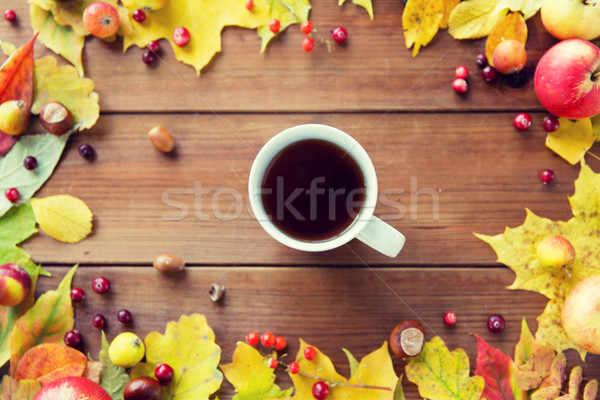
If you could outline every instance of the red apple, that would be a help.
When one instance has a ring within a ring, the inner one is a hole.
[[[31,280],[29,275],[23,267],[16,264],[8,263],[0,266],[0,305],[5,306],[15,306],[21,303],[28,296],[31,286]]]
[[[509,74],[521,71],[525,66],[527,59],[527,54],[523,44],[519,41],[513,39],[509,39],[503,41],[497,45],[493,52],[493,64],[497,71],[503,74]]]
[[[593,275],[579,282],[571,291],[568,295],[564,303],[562,313],[562,324],[566,334],[577,346],[593,354],[600,354],[600,275]]]
[[[544,0],[541,7],[541,17],[543,25],[549,33],[558,39],[562,40],[572,38],[579,38],[587,40],[592,40],[600,36],[600,2],[589,0]]]
[[[558,43],[549,49],[541,58],[536,68],[534,80],[534,88],[540,103],[551,113],[557,116],[570,119],[581,119],[591,117],[600,114],[600,49],[589,41],[578,39],[569,39]]]
[[[84,11],[83,16],[83,23],[87,30],[94,36],[101,38],[108,38],[116,34],[120,24],[118,12],[111,4],[101,1],[97,1],[88,5]]]
[[[68,377],[56,380],[44,386],[33,398],[33,400],[112,400],[111,397],[101,386],[89,379],[81,377]]]

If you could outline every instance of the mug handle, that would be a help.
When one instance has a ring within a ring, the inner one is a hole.
[[[372,216],[371,219],[363,229],[359,233],[356,238],[367,245],[389,257],[396,257],[404,246],[406,240],[404,235],[388,224],[375,216]]]

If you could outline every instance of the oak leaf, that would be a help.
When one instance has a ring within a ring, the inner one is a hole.
[[[24,380],[18,381],[14,378],[8,375],[4,375],[0,384],[0,399],[5,400],[32,400],[36,393],[41,389],[41,385],[36,380]]]
[[[573,215],[568,221],[554,221],[540,217],[526,209],[526,219],[520,227],[506,229],[504,233],[493,236],[476,234],[476,236],[491,246],[498,256],[498,261],[510,267],[516,274],[515,282],[508,289],[520,289],[534,291],[546,296],[549,300],[544,312],[538,317],[538,329],[535,337],[545,344],[550,345],[558,352],[568,349],[576,349],[584,359],[586,352],[577,346],[567,337],[561,324],[562,306],[567,295],[577,283],[588,276],[600,274],[600,267],[598,263],[600,244],[600,233],[598,229],[600,222],[600,174],[596,174],[586,165],[582,165],[579,176],[575,183],[575,192],[569,199]],[[576,257],[572,264],[565,268],[552,269],[542,266],[537,260],[536,249],[539,242],[548,236],[557,234],[563,236],[571,242],[575,249]]]
[[[564,159],[572,165],[574,165],[583,160],[586,153],[592,146],[597,139],[594,133],[592,123],[590,118],[571,120],[564,118],[559,118],[559,129],[553,132],[548,132],[546,140],[546,146]]]
[[[423,1],[410,1],[405,5],[402,16],[402,25],[404,32],[406,48],[413,48],[412,56],[416,57],[421,47],[428,45],[437,33],[443,21],[445,8],[444,7],[444,0],[425,0]]]
[[[26,352],[18,363],[15,375],[16,380],[31,379],[35,379],[43,386],[57,379],[73,376],[82,376],[87,367],[87,357],[79,351],[60,343],[44,343],[33,347]]]
[[[160,363],[168,363],[174,370],[173,381],[162,390],[161,400],[208,400],[209,396],[220,388],[223,376],[217,368],[219,364],[221,349],[215,342],[215,335],[203,315],[193,314],[189,316],[182,316],[177,322],[172,321],[167,324],[164,335],[155,331],[151,332],[145,337],[146,355],[147,362],[136,365],[131,372],[131,379],[142,376],[154,377],[154,367]]]
[[[422,351],[418,356],[408,359],[405,371],[408,379],[417,385],[421,396],[431,400],[479,400],[484,389],[485,383],[483,378],[479,376],[470,377],[469,358],[463,349],[457,349],[451,352],[446,346],[440,337],[435,336],[431,341],[426,342]]]
[[[525,398],[523,391],[519,389],[516,381],[514,364],[511,358],[503,353],[499,350],[492,347],[479,336],[475,334],[477,342],[477,349],[476,368],[475,375],[483,377],[485,381],[485,385],[481,399],[488,400],[521,400]]]
[[[497,45],[506,40],[516,40],[525,46],[527,40],[528,32],[527,26],[523,15],[519,12],[509,12],[492,30],[489,34],[486,41],[486,54],[489,64],[493,67],[493,53]]]
[[[70,294],[72,280],[78,265],[74,265],[68,272],[60,283],[57,290],[48,291],[40,296],[32,307],[18,319],[10,337],[11,357],[10,355],[11,375],[14,375],[19,361],[30,348],[42,343],[58,343],[62,341],[65,333],[73,329],[74,322],[73,311]]]
[[[233,397],[233,400],[251,400],[272,399],[289,397],[293,391],[293,387],[284,391],[275,382],[275,370],[269,367],[265,357],[255,348],[243,342],[238,342],[233,355],[232,363],[221,365],[220,367],[228,381],[235,387],[236,393]],[[276,358],[276,352],[270,356]]]
[[[67,243],[75,243],[80,241],[87,237],[92,231],[92,220],[93,216],[87,205],[81,200],[70,195],[57,195],[39,199],[35,198],[30,201],[32,205],[36,220],[43,231],[50,236],[57,240]]]

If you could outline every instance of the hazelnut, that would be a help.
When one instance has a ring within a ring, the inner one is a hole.
[[[407,358],[417,356],[421,351],[424,345],[425,339],[425,328],[417,321],[411,319],[407,319],[398,323],[391,333],[390,338],[390,345],[393,353],[402,358]]]
[[[123,393],[123,400],[158,400],[160,397],[162,389],[160,383],[156,380],[149,377],[140,377],[130,381],[125,387]]]
[[[57,136],[61,136],[70,130],[73,124],[73,117],[70,111],[65,106],[58,102],[49,102],[43,106],[39,116],[40,121],[42,125],[48,132]]]
[[[173,150],[175,146],[174,140],[171,134],[164,128],[160,126],[154,126],[148,133],[148,138],[155,148],[162,152],[169,152]]]
[[[154,268],[164,273],[173,273],[181,271],[184,269],[185,265],[184,261],[179,257],[175,255],[169,254],[161,254],[156,256],[153,263]]]
[[[214,302],[218,302],[222,300],[225,294],[225,286],[214,283],[210,289],[209,290],[209,295],[210,299]]]

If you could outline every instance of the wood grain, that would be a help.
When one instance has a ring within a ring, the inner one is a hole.
[[[566,221],[571,215],[567,197],[573,193],[578,167],[570,166],[545,148],[541,120],[545,114],[534,114],[534,127],[523,135],[512,127],[512,113],[427,114],[316,114],[138,115],[105,115],[91,131],[73,137],[59,168],[37,196],[69,193],[84,200],[95,214],[93,235],[79,244],[65,245],[41,234],[23,245],[36,261],[44,263],[129,264],[149,264],[156,254],[166,252],[178,254],[192,265],[279,265],[283,264],[412,265],[470,265],[493,264],[495,257],[491,249],[473,236],[473,231],[492,235],[502,232],[506,226],[518,226],[524,221],[526,207],[543,217]],[[355,241],[332,252],[311,254],[289,249],[270,238],[251,215],[247,193],[247,178],[255,154],[271,136],[287,127],[303,123],[322,123],[335,126],[356,137],[371,156],[378,174],[380,197],[375,213],[405,234],[408,242],[399,257],[390,259]],[[166,126],[176,138],[177,153],[167,157],[152,147],[145,134],[154,125]],[[77,155],[77,145],[87,141],[96,149],[97,159],[88,162]],[[539,173],[546,168],[554,169],[557,177],[551,185],[545,186],[539,181]],[[597,169],[599,162],[590,159],[591,167]]]
[[[286,337],[289,343],[288,354],[296,355],[299,337],[317,347],[331,357],[339,372],[347,377],[349,370],[341,347],[348,348],[358,359],[381,346],[400,319],[416,318],[427,328],[427,340],[438,334],[451,350],[463,348],[469,356],[473,372],[475,368],[476,347],[472,333],[477,333],[492,345],[512,357],[520,332],[521,319],[526,318],[532,331],[536,329],[535,317],[543,311],[546,301],[542,296],[531,292],[506,290],[515,276],[506,268],[456,268],[451,270],[435,268],[349,268],[338,266],[327,268],[299,267],[278,268],[264,267],[214,267],[188,268],[181,274],[166,276],[149,267],[84,267],[79,267],[72,286],[85,288],[86,296],[84,301],[75,305],[75,325],[82,333],[89,352],[95,359],[99,350],[100,332],[90,324],[95,313],[102,313],[108,320],[107,336],[109,340],[122,331],[133,331],[142,337],[152,330],[163,332],[168,321],[178,319],[182,314],[202,313],[216,334],[216,343],[222,347],[222,363],[230,362],[237,341],[243,340],[248,331],[270,331]],[[67,271],[67,267],[52,267],[53,278],[41,278],[38,292],[54,289]],[[497,335],[486,329],[487,316],[494,313],[501,313],[506,321],[506,329]],[[584,377],[588,379],[600,376],[600,356],[588,355],[584,368]],[[91,291],[91,281],[101,274],[111,281],[109,294],[99,295]],[[207,296],[208,289],[215,281],[227,287],[223,303],[213,303]],[[132,326],[122,326],[116,319],[117,310],[128,308],[135,318]],[[451,327],[443,325],[443,313],[452,309],[458,316],[458,323]],[[419,399],[415,385],[405,381],[408,400]],[[229,384],[225,382],[219,394],[220,398],[231,398],[233,392]],[[574,352],[568,351],[569,367],[582,363]],[[403,362],[394,356],[395,371],[399,374],[403,372]],[[289,380],[283,379],[282,387],[290,387]]]

